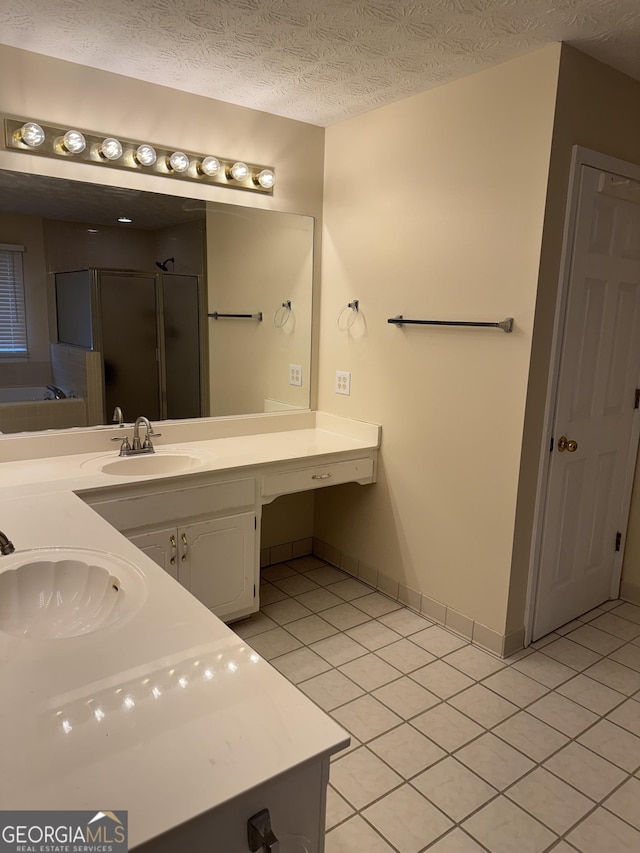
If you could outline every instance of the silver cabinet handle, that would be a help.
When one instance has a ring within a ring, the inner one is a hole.
[[[183,546],[182,550],[183,552],[181,558],[181,562],[186,562],[187,558],[188,550],[188,544],[186,534],[183,532],[181,535],[181,541]]]
[[[326,473],[324,474],[314,474],[312,475],[312,479],[317,480],[324,480],[328,479],[332,477],[332,473]]]

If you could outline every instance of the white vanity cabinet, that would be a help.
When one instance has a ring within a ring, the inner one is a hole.
[[[255,513],[248,512],[235,515],[184,524],[179,526],[128,535],[129,539],[221,619],[226,620],[254,611],[255,587],[255,544],[257,521]]]
[[[106,492],[85,494],[84,498],[96,511],[224,621],[230,621],[250,614],[258,608],[257,591],[259,583],[259,511],[256,494],[256,479],[249,477],[237,480],[188,485],[182,480],[121,486]]]

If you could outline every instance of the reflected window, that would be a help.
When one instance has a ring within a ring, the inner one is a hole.
[[[22,258],[24,250],[24,246],[4,244],[0,243],[0,355],[8,356],[15,355],[24,355],[28,354],[25,313],[24,284]]]

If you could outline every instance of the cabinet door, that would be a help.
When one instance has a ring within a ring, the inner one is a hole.
[[[254,512],[236,515],[187,525],[178,529],[180,555],[178,579],[197,598],[218,616],[226,620],[235,619],[255,611],[256,519]]]
[[[143,533],[128,537],[132,543],[170,574],[172,578],[178,580],[177,529],[172,527],[148,533]]]

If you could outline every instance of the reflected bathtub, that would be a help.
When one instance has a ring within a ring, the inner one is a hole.
[[[41,401],[54,398],[53,393],[45,386],[17,386],[13,387],[0,388],[0,403],[15,403],[31,401]]]
[[[17,387],[0,388],[0,432],[9,433],[80,426],[86,426],[87,419],[85,399],[76,397],[59,400],[54,399],[53,393],[45,386],[15,386]]]

